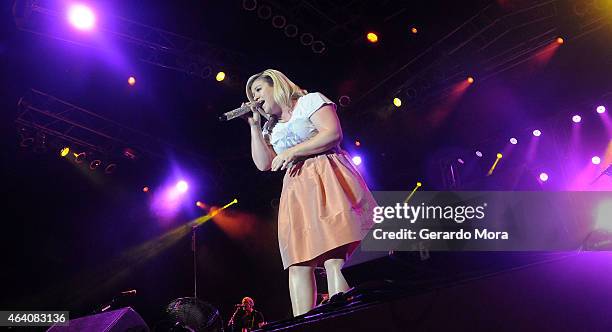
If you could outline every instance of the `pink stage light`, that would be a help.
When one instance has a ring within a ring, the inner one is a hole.
[[[540,134],[542,134],[540,130],[537,129],[532,132],[534,136],[538,137],[542,135]]]
[[[600,164],[601,160],[599,156],[593,156],[591,160],[593,164],[598,165]]]
[[[605,113],[606,109],[605,106],[601,105],[596,108],[597,113],[601,114]]]
[[[477,157],[479,157],[479,158],[483,156],[482,152],[481,151],[477,151],[475,152]]]
[[[80,30],[90,30],[94,28],[95,24],[96,18],[93,12],[89,7],[83,5],[77,4],[79,5],[73,5],[69,8],[68,13],[68,18],[71,24],[75,27]]]
[[[356,165],[360,165],[362,162],[362,158],[359,156],[354,156],[352,159],[353,163]]]
[[[575,115],[572,117],[572,121],[575,123],[580,123],[581,121],[581,116],[579,115]]]
[[[539,178],[542,182],[546,182],[549,178],[548,174],[543,172],[541,174],[540,172]]]

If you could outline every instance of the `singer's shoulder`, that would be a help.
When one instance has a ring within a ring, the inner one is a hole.
[[[335,110],[336,108],[336,104],[323,94],[319,92],[311,92],[300,98],[299,102],[301,107],[301,115],[308,118],[316,111],[322,107],[326,105],[332,105]]]
[[[310,92],[300,98],[302,100],[308,101],[312,101],[323,100],[327,102],[331,102],[331,100],[321,92]]]

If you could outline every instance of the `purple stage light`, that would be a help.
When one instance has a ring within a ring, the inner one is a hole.
[[[478,150],[475,152],[475,153],[478,158],[479,156],[479,158],[483,156],[482,152]]]
[[[80,30],[90,30],[94,27],[96,19],[94,14],[92,10],[88,7],[80,4],[70,6],[68,10],[68,18],[71,24]]]
[[[599,156],[593,156],[591,160],[593,164],[598,165],[600,164],[601,160]]]
[[[514,145],[516,145],[518,142],[519,141],[515,138],[513,136],[510,140],[510,143]]]
[[[581,122],[581,116],[579,115],[575,115],[572,117],[572,121],[575,123],[577,123]]]
[[[602,114],[606,111],[606,110],[605,106],[601,105],[596,108],[597,113]]]
[[[182,180],[177,183],[176,188],[180,193],[185,193],[188,189],[188,185],[186,181]]]
[[[359,156],[355,156],[352,158],[352,162],[356,165],[360,165],[362,162],[362,158]]]
[[[549,178],[548,174],[543,172],[541,174],[540,172],[539,178],[542,182],[546,182]]]
[[[534,136],[538,137],[542,134],[540,130],[537,129],[532,132]]]

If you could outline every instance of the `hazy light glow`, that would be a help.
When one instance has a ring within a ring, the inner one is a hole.
[[[540,130],[537,129],[532,132],[534,136],[538,137],[542,135],[540,134],[542,134]]]
[[[92,10],[88,7],[80,4],[76,4],[71,6],[68,11],[68,18],[71,24],[75,27],[80,30],[90,30],[94,28],[96,19],[94,14]]]
[[[480,157],[484,156],[483,155],[481,151],[476,151],[476,156]]]
[[[606,110],[605,106],[601,105],[596,108],[597,113],[602,114],[606,111]]]
[[[572,117],[572,121],[575,123],[577,123],[581,122],[581,116],[579,115],[575,115]]]
[[[393,99],[393,103],[396,107],[400,107],[402,104],[402,103],[401,99],[400,99],[396,97]]]
[[[593,164],[598,165],[601,163],[601,160],[599,156],[593,156],[591,160]]]
[[[362,158],[359,156],[354,156],[352,159],[353,163],[356,165],[360,165],[362,162]]]
[[[519,141],[515,138],[513,136],[510,140],[510,143],[514,145],[516,145],[518,142]]]
[[[134,86],[136,82],[136,80],[134,76],[130,76],[128,79],[128,83],[130,86]]]
[[[540,172],[539,178],[542,182],[546,182],[549,178],[548,174],[543,172],[541,174]]]

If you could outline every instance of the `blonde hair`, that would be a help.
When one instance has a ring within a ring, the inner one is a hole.
[[[249,302],[251,306],[254,306],[254,300],[250,297],[246,296],[248,297],[244,297],[241,302],[244,302],[245,300]]]
[[[265,81],[273,87],[273,97],[276,103],[291,108],[293,107],[292,101],[307,94],[307,91],[301,88],[290,80],[290,79],[281,72],[273,69],[266,69],[264,71],[254,75],[249,78],[246,85],[246,94],[250,102],[254,102],[253,94],[251,90],[252,85],[256,80],[261,79]]]

